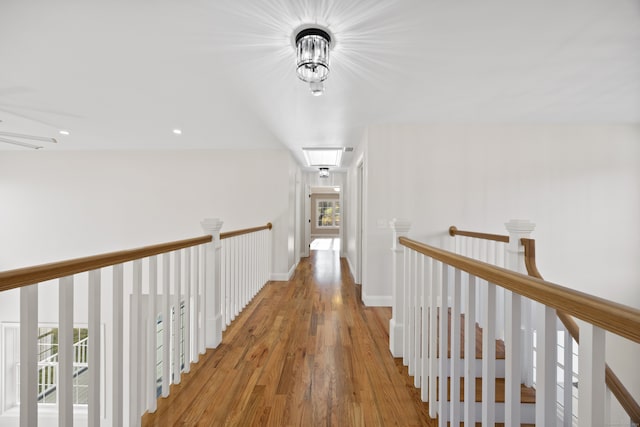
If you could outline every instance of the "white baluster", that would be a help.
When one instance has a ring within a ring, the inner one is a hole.
[[[271,232],[269,230],[265,230],[262,234],[260,240],[260,247],[259,251],[261,260],[261,277],[260,281],[262,285],[269,280],[269,274],[267,260],[268,256],[267,247],[267,241],[269,238]]]
[[[113,362],[112,383],[112,421],[114,425],[121,425],[125,423],[123,416],[123,398],[124,392],[123,377],[124,355],[123,340],[124,342],[123,317],[123,302],[124,271],[123,264],[113,265],[113,283],[112,287],[113,297],[113,316],[112,320],[113,330],[113,337],[112,358]]]
[[[579,395],[578,406],[578,421],[581,427],[595,427],[604,425],[605,378],[605,330],[587,323],[580,329],[580,345],[578,369],[579,384],[578,391]]]
[[[243,290],[244,294],[242,304],[242,309],[246,308],[246,306],[250,300],[249,293],[249,245],[248,241],[249,235],[243,235],[243,255],[242,257],[243,261],[242,265],[243,279]]]
[[[20,423],[21,427],[33,427],[37,426],[37,417],[38,413],[37,402],[38,389],[37,358],[38,350],[37,346],[38,338],[38,284],[20,287]]]
[[[436,391],[438,374],[437,351],[437,329],[438,315],[437,290],[441,274],[441,263],[428,257],[425,261],[427,267],[430,265],[431,269],[425,268],[425,285],[429,290],[430,295],[429,308],[429,331],[428,335],[430,352],[429,359],[429,403],[429,415],[434,419],[437,415],[437,395]]]
[[[171,379],[171,366],[170,362],[171,348],[171,306],[170,273],[170,253],[165,253],[163,256],[163,311],[162,319],[163,329],[163,339],[162,343],[163,347],[162,366],[163,370],[162,381],[162,397],[168,397],[170,389]]]
[[[238,246],[238,301],[237,316],[241,312],[244,306],[245,296],[245,264],[244,255],[245,257],[245,250],[244,239],[245,235],[241,235],[236,237]]]
[[[465,326],[464,359],[465,372],[464,379],[464,419],[465,425],[474,425],[476,419],[475,390],[475,385],[476,371],[475,367],[476,359],[476,325],[475,321],[476,317],[475,309],[476,305],[476,276],[468,275],[468,282],[466,287],[467,291],[465,296],[464,309],[465,314],[464,319]]]
[[[448,322],[449,315],[448,304],[450,268],[447,264],[442,264],[442,278],[440,282],[440,300],[439,341],[439,390],[440,392],[438,408],[439,420],[439,426],[446,427],[447,423],[446,420],[448,412],[447,391],[447,364],[448,360],[447,355],[449,350],[448,333]]]
[[[403,330],[403,365],[408,367],[410,355],[411,320],[410,296],[411,284],[411,250],[404,246],[404,268],[403,283],[404,307],[403,311],[404,317],[402,322],[405,326]]]
[[[193,247],[192,256],[193,262],[192,269],[193,273],[192,280],[192,288],[191,292],[192,296],[192,311],[193,309],[192,317],[193,321],[192,326],[192,345],[191,349],[193,362],[197,363],[199,359],[198,349],[199,333],[200,328],[199,323],[198,297],[199,293],[199,247]]]
[[[520,404],[522,371],[521,366],[522,362],[521,357],[521,330],[520,326],[521,312],[521,297],[515,293],[508,291],[504,293],[506,301],[505,303],[505,374],[505,421],[506,427],[520,426]]]
[[[252,258],[251,267],[253,287],[252,298],[255,297],[260,289],[260,286],[258,278],[258,254],[257,247],[259,235],[263,232],[262,232],[252,234],[251,238],[252,242]]]
[[[424,283],[419,276],[419,265],[424,256],[415,251],[414,254],[413,276],[415,285],[413,298],[414,304],[414,340],[415,344],[414,361],[415,370],[414,379],[414,386],[420,388],[422,371],[421,372],[422,347],[422,343],[424,331],[422,329],[422,316],[425,311],[421,304],[421,296],[423,292]]]
[[[397,219],[393,219],[390,223],[391,228],[393,232],[391,249],[392,255],[392,317],[389,324],[389,337],[390,351],[394,357],[401,357],[403,354],[403,333],[404,311],[404,285],[405,263],[405,252],[402,246],[398,243],[398,239],[406,235],[410,228],[410,222]]]
[[[429,330],[429,311],[430,291],[428,287],[428,283],[431,277],[428,263],[430,263],[430,259],[425,256],[421,256],[419,266],[418,273],[420,282],[423,289],[422,296],[420,303],[423,312],[421,330],[422,328],[423,333],[421,341],[421,351],[422,355],[421,366],[421,371],[423,372],[421,384],[421,399],[424,403],[429,401],[429,362],[431,355],[429,352],[429,340],[427,335]]]
[[[242,268],[241,261],[241,247],[240,242],[237,236],[232,239],[235,248],[234,255],[235,266],[234,289],[234,319],[239,315],[241,308],[241,283]]]
[[[58,355],[59,353],[58,364],[59,373],[58,382],[58,415],[59,425],[64,426],[73,426],[73,364],[74,360],[73,343],[73,327],[74,281],[72,275],[59,279],[59,327],[58,334],[59,344]]]
[[[556,318],[556,314],[555,310],[542,304],[536,303],[538,311],[537,321],[536,352],[536,422],[542,425],[555,425],[557,420],[556,401],[556,390],[557,386],[556,375],[557,365]]]
[[[191,305],[191,289],[192,285],[191,274],[192,269],[191,256],[191,252],[190,248],[185,250],[185,267],[184,304],[185,308],[184,325],[184,345],[183,349],[184,353],[184,372],[189,373],[192,359],[191,350],[191,326],[192,322]]]
[[[482,291],[481,293],[479,285],[476,289],[476,321],[480,327],[484,327],[483,320],[484,307],[485,301],[484,302]],[[481,260],[480,245],[480,239],[476,238],[471,238],[472,244],[472,252],[470,257],[477,260]]]
[[[101,365],[101,270],[94,270],[89,272],[88,291],[88,399],[88,423],[89,427],[100,427],[101,411],[100,397],[101,383],[100,367]]]
[[[233,257],[234,254],[233,249],[233,243],[232,239],[227,239],[223,242],[225,242],[227,254],[227,263],[228,267],[227,276],[227,282],[226,286],[227,290],[227,325],[230,325],[234,317],[234,307],[233,303],[234,299],[234,277],[235,269],[234,265],[235,261]]]
[[[174,252],[174,278],[173,283],[174,287],[173,302],[173,319],[172,323],[173,339],[172,345],[173,353],[173,371],[172,382],[179,385],[181,381],[181,332],[182,334],[181,319],[181,251],[179,250]]]
[[[572,427],[573,423],[573,339],[567,329],[563,328],[564,343],[563,358],[563,367],[564,365],[563,380],[564,385],[563,392],[563,400],[564,414],[563,427]]]
[[[482,350],[483,354],[482,363],[482,425],[491,426],[495,424],[495,389],[496,367],[496,340],[495,336],[496,324],[496,286],[492,283],[482,281],[486,284],[485,296],[486,306],[484,312],[483,345]]]
[[[249,291],[250,289],[249,297],[249,301],[253,300],[253,298],[256,294],[256,287],[257,281],[255,277],[256,256],[255,255],[255,243],[256,233],[252,233],[248,236],[249,242],[249,263],[248,267],[249,275]]]
[[[228,284],[229,282],[227,276],[229,272],[229,267],[228,246],[223,240],[221,243],[221,276],[222,280],[221,291],[221,307],[222,327],[223,333],[229,324],[228,315]]]
[[[228,278],[229,272],[229,263],[228,242],[224,241],[221,241],[221,276],[222,280],[221,291],[221,314],[223,321],[222,327],[224,332],[229,324],[229,312],[228,308],[229,292],[229,282]]]
[[[141,351],[140,346],[141,334],[140,334],[143,323],[140,318],[142,313],[141,304],[142,264],[140,259],[133,261],[133,287],[130,308],[129,345],[129,425],[136,426],[140,424],[140,416],[142,415],[138,405],[141,390],[139,381],[141,369],[140,365],[142,361],[140,358]]]
[[[461,271],[455,268],[454,277],[454,282],[452,290],[451,327],[451,352],[450,363],[451,367],[450,372],[450,420],[451,426],[460,426],[461,416],[459,409],[460,395],[460,380],[461,374],[460,365],[461,361],[460,357],[461,343],[461,315],[460,311],[461,301]]]
[[[204,258],[206,246],[201,244],[198,248],[197,266],[196,269],[198,272],[198,297],[199,329],[198,350],[199,354],[204,354],[206,351],[206,340],[205,338],[206,322],[205,285],[206,271]]]
[[[504,341],[504,288],[500,287],[496,287],[496,338]],[[504,267],[504,256],[503,251],[504,247],[504,243],[500,242],[494,242],[494,257],[493,259],[496,266]]]
[[[147,332],[148,340],[147,338],[146,385],[145,384],[147,400],[146,405],[150,413],[156,412],[157,406],[157,371],[157,315],[158,311],[157,304],[157,299],[158,267],[157,256],[153,256],[149,258],[149,284],[148,303]]]
[[[409,348],[407,360],[408,362],[408,374],[412,377],[415,373],[415,354],[416,350],[415,333],[415,313],[416,309],[415,294],[416,283],[415,270],[415,266],[417,258],[415,251],[411,250],[408,255],[409,259],[408,277],[409,275],[407,298],[408,296],[408,311],[409,315],[407,323],[408,327],[408,336]]]

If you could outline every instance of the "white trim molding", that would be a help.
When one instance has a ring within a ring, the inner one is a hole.
[[[392,307],[392,295],[377,296],[373,295],[368,295],[363,292],[362,296],[362,300],[365,305],[369,307]]]
[[[271,273],[270,280],[273,281],[290,281],[293,276],[298,265],[298,262],[296,262],[287,273]]]

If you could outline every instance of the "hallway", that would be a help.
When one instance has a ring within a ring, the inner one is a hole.
[[[158,400],[158,411],[143,416],[143,426],[194,425],[227,426],[390,426],[394,425],[409,426],[431,425],[427,415],[427,405],[421,402],[400,360],[394,360],[388,349],[388,326],[390,308],[365,308],[360,301],[359,288],[354,284],[346,263],[338,257],[338,251],[311,251],[311,257],[302,259],[292,280],[288,282],[269,282],[224,333],[222,343],[217,349],[208,351],[177,386],[172,386],[170,398]]]

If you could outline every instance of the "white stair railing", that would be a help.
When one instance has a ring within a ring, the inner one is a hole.
[[[229,253],[224,260],[239,268],[230,283],[222,277],[221,220],[214,219],[202,221],[206,236],[163,244],[0,273],[0,297],[4,297],[3,291],[20,287],[20,338],[19,375],[14,379],[19,386],[20,426],[36,426],[38,417],[38,390],[42,369],[50,369],[37,360],[39,288],[57,285],[60,321],[58,327],[59,342],[55,369],[58,425],[72,426],[74,421],[73,382],[78,373],[73,361],[80,356],[86,363],[88,386],[88,426],[112,425],[139,426],[143,413],[155,411],[158,394],[168,396],[171,384],[180,383],[182,372],[189,372],[191,362],[197,362],[207,348],[214,348],[221,342],[223,327],[229,323],[222,315],[231,312],[222,289],[233,289],[235,297],[232,302],[236,315],[268,280],[271,262],[270,225],[223,234],[225,239],[240,239],[233,254]],[[74,304],[86,304],[88,308],[88,335],[85,342],[73,344]],[[88,298],[86,302],[77,300],[75,290],[78,285],[88,285]]]
[[[588,322],[590,326],[579,355],[579,425],[605,425],[604,358],[604,331],[607,330],[640,344],[640,310],[607,301],[521,274],[517,270],[523,270],[523,252],[520,242],[532,229],[532,224],[521,221],[507,223],[511,245],[506,248],[506,264],[511,271],[405,238],[410,226],[407,221],[394,220],[391,224],[393,231],[393,303],[390,327],[390,348],[394,357],[402,357],[421,392],[422,400],[429,403],[429,414],[444,426],[450,421],[491,425],[495,422],[505,422],[507,426],[534,423],[541,425],[555,425],[558,419],[565,425],[572,425],[574,419],[569,401],[574,397],[568,392],[563,392],[562,400],[556,398],[561,381],[566,391],[573,390],[573,374],[568,374],[557,380],[556,338],[557,334],[555,312],[559,310]],[[524,402],[520,400],[523,377],[523,339],[533,344],[534,328],[538,348],[536,364],[536,393],[535,400]],[[523,301],[534,300],[539,314],[529,330],[521,328],[523,321],[533,317],[528,314],[523,318]],[[476,318],[483,331],[482,362],[475,361],[475,340]],[[495,360],[495,340],[504,327],[505,362]],[[495,403],[495,378],[504,378],[505,403]],[[475,403],[475,377],[482,377],[482,403]],[[459,343],[460,314],[464,314],[464,343]],[[464,382],[464,403],[459,401],[461,378]],[[563,364],[572,366],[571,353],[563,356]],[[498,291],[504,288],[504,307],[500,306]],[[461,345],[465,349],[464,365],[458,358]],[[446,326],[448,312],[451,317],[451,335]],[[564,402],[566,411],[558,409],[557,400]],[[450,381],[451,400],[446,399]],[[451,358],[446,358],[449,344],[451,348]],[[476,313],[479,306],[483,310],[479,318]]]

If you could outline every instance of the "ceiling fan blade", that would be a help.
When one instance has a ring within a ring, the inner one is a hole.
[[[34,107],[16,104],[8,103],[0,103],[0,106],[6,109],[14,109],[27,111],[31,111],[39,113],[51,114],[63,117],[78,118],[83,118],[82,116],[75,114],[59,111],[49,109],[45,109]]]
[[[33,140],[40,141],[57,143],[57,139],[50,137],[43,137],[23,134],[8,132],[6,132],[0,131],[0,135],[3,136],[18,138]]]
[[[31,117],[17,112],[15,111],[8,110],[0,107],[0,111],[4,112],[4,113],[25,119],[34,122],[38,123],[57,129],[61,128],[49,122]]]
[[[43,148],[42,146],[16,141],[0,137],[0,142],[4,142],[6,143],[20,146],[35,149],[39,149]]]

